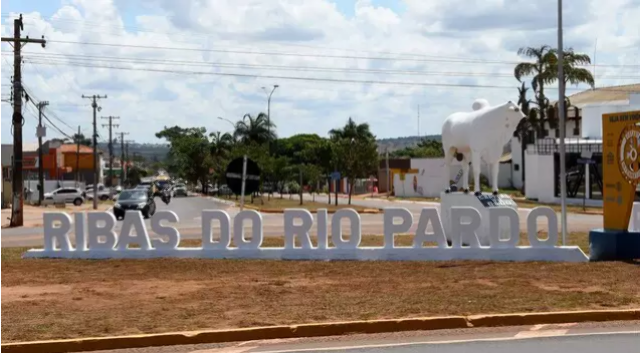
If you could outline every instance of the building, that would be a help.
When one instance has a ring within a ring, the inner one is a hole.
[[[585,203],[596,204],[601,203],[602,195],[602,114],[640,110],[640,84],[633,84],[588,90],[569,96],[571,105],[568,109],[566,136],[565,142],[566,146],[567,194],[570,203],[578,203],[587,200],[596,200]],[[558,150],[559,142],[557,129],[550,129],[547,123],[544,128],[546,132],[544,136],[536,139],[523,150],[521,142],[516,138],[512,139],[512,171],[514,178],[514,186],[520,188],[524,187],[526,197],[544,202],[558,203],[560,194],[559,171],[560,167]],[[596,164],[583,164],[586,159],[593,159]]]
[[[42,149],[43,159],[43,175],[46,180],[76,180],[90,184],[94,182],[93,165],[93,148],[81,145],[79,148],[76,144],[67,144],[60,140],[53,139],[43,143]],[[39,166],[38,155],[38,143],[25,143],[23,146],[23,176],[24,180],[38,180],[38,175]],[[2,174],[5,180],[11,181],[13,178],[12,166],[13,158],[13,145],[7,144],[2,144]],[[99,152],[99,160],[102,159],[101,152]],[[97,182],[102,182],[101,178]]]

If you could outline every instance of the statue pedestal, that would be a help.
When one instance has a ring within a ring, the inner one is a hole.
[[[490,241],[489,229],[489,210],[492,208],[511,208],[517,210],[517,205],[510,196],[504,194],[500,194],[496,196],[490,193],[486,193],[476,196],[471,191],[467,194],[460,192],[441,193],[441,206],[440,208],[442,223],[447,240],[451,241],[450,233],[451,225],[451,207],[470,207],[479,211],[482,222],[480,227],[476,232],[481,245],[488,246]],[[508,238],[509,226],[508,222],[500,222],[499,227],[501,238]],[[470,222],[463,219],[463,222]]]

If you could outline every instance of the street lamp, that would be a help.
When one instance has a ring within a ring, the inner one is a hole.
[[[271,98],[274,92],[279,86],[280,85],[275,84],[272,89],[270,93],[268,93],[268,107],[267,118],[268,130],[269,136],[271,131],[270,130],[271,126],[270,119],[270,106]],[[267,89],[266,87],[262,87],[262,88],[267,94]],[[270,142],[269,144],[269,152],[270,150]],[[270,135],[269,137],[269,143],[270,141]]]
[[[222,120],[227,122],[232,125],[232,126],[235,130],[235,124],[230,120],[222,117],[218,117],[219,120]]]

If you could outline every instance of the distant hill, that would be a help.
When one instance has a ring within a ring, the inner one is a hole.
[[[166,159],[169,149],[168,144],[155,144],[147,143],[143,144],[137,143],[130,143],[128,148],[130,156],[133,156],[133,154],[139,155],[143,157],[148,161],[161,161]],[[118,141],[118,143],[114,143],[113,150],[114,148],[114,155],[117,157],[121,156],[121,145]],[[104,152],[108,152],[108,143],[98,142],[98,148]]]
[[[388,148],[390,152],[408,147],[413,147],[417,145],[421,140],[426,139],[441,141],[441,135],[429,135],[425,136],[412,136],[392,138],[380,139],[377,140],[377,143],[380,150],[385,150],[383,149]]]

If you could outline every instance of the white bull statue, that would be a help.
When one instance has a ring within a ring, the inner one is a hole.
[[[475,190],[475,195],[481,195],[480,177],[481,159],[491,166],[491,187],[495,196],[498,192],[498,179],[499,165],[503,152],[504,145],[509,142],[520,121],[525,117],[519,106],[510,101],[501,105],[491,106],[485,99],[478,99],[472,104],[473,112],[457,112],[447,117],[442,128],[442,141],[445,157],[447,173],[450,173],[451,161],[455,158],[462,162],[463,178],[463,189],[464,193],[469,193],[469,161],[473,165]]]

